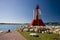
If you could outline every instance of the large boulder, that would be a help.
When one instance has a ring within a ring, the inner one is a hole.
[[[36,33],[30,33],[30,36],[37,37],[38,37],[40,36]]]
[[[24,32],[28,32],[30,30],[28,28],[24,28],[23,30]]]
[[[28,30],[31,32],[33,32],[35,30],[32,28]]]

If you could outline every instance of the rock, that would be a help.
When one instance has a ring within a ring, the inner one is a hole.
[[[30,29],[30,32],[33,32],[34,30],[35,29]]]
[[[42,33],[45,33],[43,30]]]
[[[30,36],[37,37],[38,37],[40,36],[36,33],[30,33]]]
[[[23,29],[23,31],[28,32],[29,30],[30,29],[27,28]]]

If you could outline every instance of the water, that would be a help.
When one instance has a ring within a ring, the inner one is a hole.
[[[23,24],[0,24],[0,31],[8,30],[11,29],[9,30],[14,30],[18,27],[22,25]],[[30,24],[26,24],[24,25],[28,25]],[[51,26],[50,24],[49,26]],[[55,26],[56,26],[56,25],[55,24]],[[59,24],[59,26],[60,26],[60,25]]]
[[[11,29],[9,30],[14,30],[18,27],[21,25],[17,25],[13,24],[15,25],[9,24],[11,25],[7,24],[0,24],[0,31],[8,30]]]

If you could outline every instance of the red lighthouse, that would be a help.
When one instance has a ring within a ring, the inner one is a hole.
[[[42,20],[41,17],[41,11],[39,7],[39,5],[37,5],[34,11],[32,23],[31,21],[30,26],[45,26],[45,25]]]

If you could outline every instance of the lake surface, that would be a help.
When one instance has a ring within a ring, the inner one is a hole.
[[[18,27],[22,25],[23,24],[0,24],[0,31],[8,30],[11,29],[9,30],[14,30]],[[53,26],[49,24],[48,26]],[[55,27],[57,24],[54,24]],[[30,24],[26,24],[24,25],[28,25]],[[59,25],[60,27],[60,24]]]
[[[11,29],[9,30],[14,30],[21,25],[18,25],[14,24],[16,25],[8,24],[0,24],[0,31],[8,30]]]

